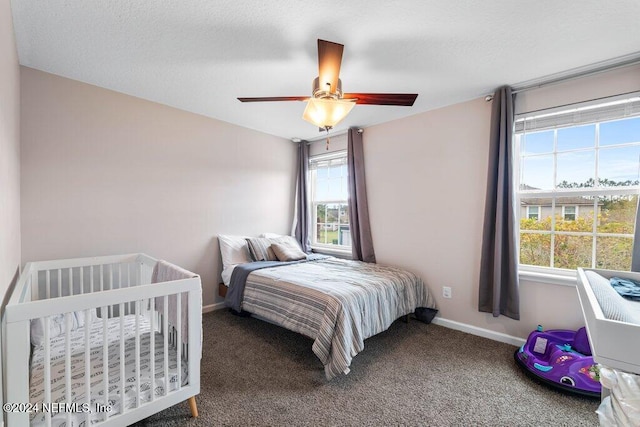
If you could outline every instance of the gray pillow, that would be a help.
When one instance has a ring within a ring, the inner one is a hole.
[[[278,259],[272,249],[271,250],[272,239],[262,238],[248,238],[246,239],[251,256],[254,261],[277,261]]]
[[[598,274],[592,271],[585,271],[585,274],[603,313],[607,319],[630,323],[637,323],[635,317],[628,308],[625,300],[615,290],[611,285],[609,280]]]
[[[297,247],[292,245],[285,242],[275,242],[271,244],[271,248],[279,261],[296,261],[306,259],[306,254]]]

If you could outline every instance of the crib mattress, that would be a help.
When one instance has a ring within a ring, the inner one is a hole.
[[[108,362],[108,402],[104,399],[103,366],[103,324],[101,318],[90,324],[90,370],[91,374],[90,423],[104,420],[105,414],[94,412],[97,405],[111,404],[111,410],[106,415],[111,416],[122,413],[120,357],[120,317],[107,320]],[[66,344],[64,335],[51,339],[51,394],[52,402],[65,403],[85,403],[85,347],[84,328],[71,332],[71,402],[67,401],[65,394],[65,350]],[[150,323],[140,315],[140,377],[141,403],[150,401],[152,389],[155,396],[163,396],[165,392],[164,361],[164,336],[158,333],[154,333],[155,379],[151,384],[150,355]],[[125,388],[124,392],[125,410],[136,408],[138,396],[135,367],[135,315],[125,315],[124,319],[125,351]],[[30,402],[33,404],[44,401],[44,346],[38,346],[33,349],[30,376]],[[78,427],[86,421],[86,414],[81,412],[72,413],[70,426],[66,425],[67,413],[52,414],[52,426]],[[177,389],[177,350],[169,344],[169,391]],[[30,415],[32,426],[44,425],[46,419],[43,411]],[[187,363],[183,360],[181,364],[182,385],[187,385]]]

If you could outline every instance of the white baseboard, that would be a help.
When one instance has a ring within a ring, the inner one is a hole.
[[[520,338],[471,325],[443,318],[439,317],[435,317],[432,321],[434,324],[478,336],[501,342],[519,347],[525,343],[525,339]]]
[[[222,309],[225,307],[224,301],[212,304],[203,306],[202,311],[203,314],[206,313]]]
[[[525,343],[524,339],[498,332],[493,331],[475,326],[455,321],[439,317],[435,317],[431,322],[434,324],[474,335],[509,344],[519,347]],[[224,301],[212,304],[203,306],[202,313],[208,313],[225,308]]]

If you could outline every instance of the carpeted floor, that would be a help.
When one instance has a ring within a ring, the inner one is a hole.
[[[204,338],[201,383],[201,393],[197,398],[200,417],[190,418],[187,402],[177,405],[140,422],[135,426],[206,426],[229,425],[300,426],[381,425],[432,426],[596,426],[598,401],[562,394],[531,381],[516,367],[513,357],[515,347],[434,325],[427,325],[414,320],[407,324],[397,321],[385,332],[366,340],[364,351],[354,358],[350,373],[329,382],[325,380],[322,366],[311,350],[311,340],[271,324],[251,318],[241,318],[222,310],[203,315]]]

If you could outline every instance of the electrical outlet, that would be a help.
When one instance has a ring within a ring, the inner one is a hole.
[[[443,286],[442,291],[443,297],[448,299],[452,298],[452,288],[450,287]]]

